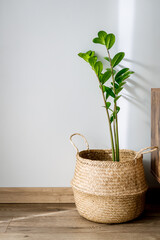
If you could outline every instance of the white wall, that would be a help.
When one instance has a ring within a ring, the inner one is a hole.
[[[103,103],[95,76],[90,67],[77,56],[78,52],[90,49],[96,49],[100,54],[105,55],[103,47],[92,44],[92,39],[100,29],[115,33],[117,40],[112,55],[117,51],[125,51],[127,61],[123,61],[123,65],[130,67],[137,73],[128,81],[121,104],[121,111],[119,119],[121,148],[127,148],[137,150],[150,145],[150,93],[151,87],[160,87],[160,64],[159,60],[160,50],[160,29],[158,25],[160,18],[159,12],[160,1],[156,0],[80,0],[0,0],[0,114],[0,187],[48,187],[69,186],[73,174],[75,163],[75,151],[69,142],[69,135],[75,132],[83,133],[87,138],[92,148],[110,148],[109,135],[105,112],[102,107]],[[150,186],[157,184],[150,174],[150,157],[144,157],[145,169]],[[85,148],[81,140],[77,138],[76,142],[80,148]]]

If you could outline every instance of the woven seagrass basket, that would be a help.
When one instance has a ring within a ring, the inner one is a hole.
[[[120,162],[112,162],[112,150],[104,150],[90,149],[87,141],[83,135],[79,134],[73,134],[70,138],[71,142],[77,151],[76,159],[77,158],[74,177],[71,183],[74,194],[75,202],[79,214],[85,218],[92,221],[102,223],[122,223],[133,219],[139,216],[144,211],[145,198],[145,194],[148,188],[145,179],[143,164],[143,157],[142,153],[147,153],[158,149],[155,147],[150,147],[152,150],[144,152],[147,148],[140,150],[142,151],[137,152],[130,150],[120,150]],[[88,149],[80,152],[72,141],[73,135],[79,135],[83,137]]]

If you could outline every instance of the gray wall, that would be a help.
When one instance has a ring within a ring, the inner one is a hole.
[[[75,166],[75,151],[69,142],[69,135],[75,132],[83,133],[87,138],[92,148],[110,148],[109,135],[105,112],[102,107],[103,103],[96,78],[90,67],[77,56],[78,52],[93,49],[105,56],[104,47],[92,44],[92,40],[99,30],[116,33],[117,43],[111,53],[112,55],[117,51],[126,51],[126,56],[122,64],[129,67],[136,72],[128,82],[123,93],[123,97],[120,101],[121,111],[119,118],[121,148],[137,150],[150,145],[150,94],[151,88],[160,87],[160,64],[159,60],[160,50],[160,30],[159,26],[160,18],[159,12],[160,6],[159,0],[78,0],[0,0],[0,114],[0,187],[50,187],[69,186]],[[153,186],[158,185],[150,173],[150,156],[144,156],[145,170],[149,184]],[[81,139],[74,139],[81,150],[85,147]]]

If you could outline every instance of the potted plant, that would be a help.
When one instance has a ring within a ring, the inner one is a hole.
[[[101,92],[108,121],[111,145],[111,149],[107,150],[90,149],[87,141],[83,135],[79,134],[73,134],[70,138],[71,142],[77,150],[77,156],[76,168],[73,180],[71,182],[74,194],[75,202],[80,215],[92,221],[104,223],[118,223],[131,220],[139,216],[144,211],[145,198],[145,194],[147,190],[147,185],[145,180],[143,164],[143,153],[154,151],[158,147],[149,147],[152,149],[145,152],[148,148],[143,149],[138,152],[130,150],[119,149],[118,116],[120,109],[118,105],[118,100],[120,99],[123,88],[126,83],[126,81],[134,72],[127,67],[117,71],[116,67],[121,62],[125,55],[125,52],[119,52],[112,58],[110,54],[110,50],[113,46],[115,42],[115,37],[113,33],[108,34],[104,31],[98,31],[98,37],[92,39],[94,43],[103,45],[105,47],[107,55],[105,59],[109,64],[109,68],[104,69],[102,62],[98,60],[95,52],[90,50],[85,53],[79,53],[78,55],[90,65],[94,72],[97,78],[99,87]],[[88,149],[80,152],[72,141],[73,135],[79,135],[83,137]]]

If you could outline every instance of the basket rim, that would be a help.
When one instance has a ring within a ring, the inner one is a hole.
[[[107,159],[103,160],[95,159],[84,158],[80,156],[80,154],[89,152],[109,152],[107,153],[112,154],[112,149],[86,149],[88,150],[83,150],[79,152],[76,154],[76,158],[83,163],[87,164],[91,164],[96,163],[96,165],[101,164],[99,165],[103,164],[107,164],[108,166],[108,164],[113,166],[119,164],[117,165],[124,164],[129,162],[132,163],[130,162],[134,162],[136,163],[138,161],[143,159],[143,155],[141,153],[135,160],[135,158],[127,160],[127,158],[125,161],[121,161],[105,160]],[[120,149],[119,151],[122,153],[126,152],[134,154],[135,157],[137,152],[133,150],[127,149]]]

